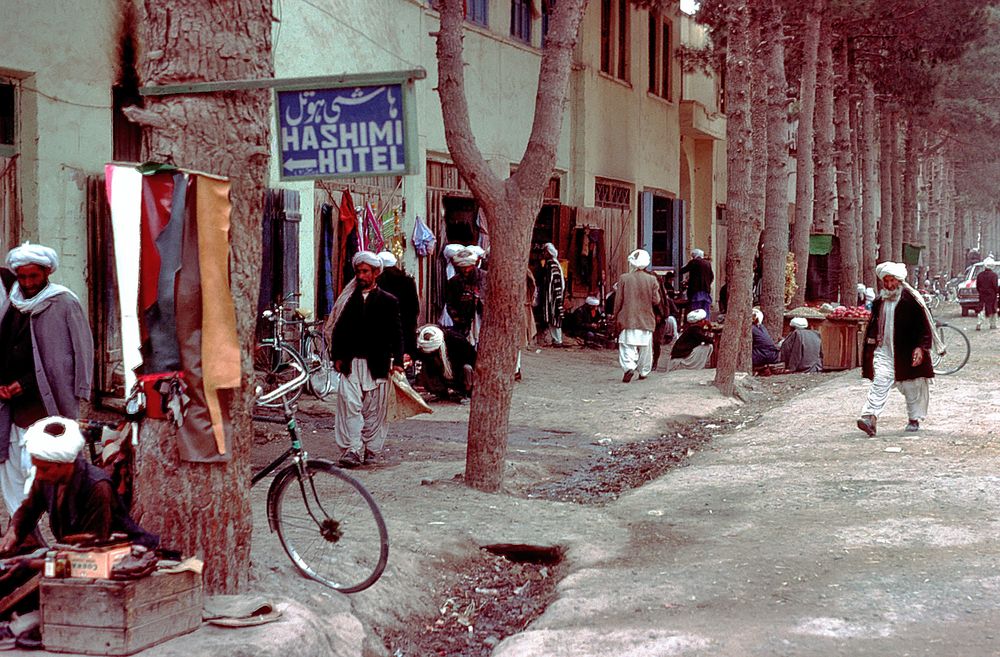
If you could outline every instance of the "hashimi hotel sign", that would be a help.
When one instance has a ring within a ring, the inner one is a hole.
[[[281,161],[281,179],[289,180],[382,175],[404,175],[412,172],[415,123],[412,110],[413,102],[412,81],[398,81],[373,84],[300,89],[277,89],[276,101],[278,149]]]

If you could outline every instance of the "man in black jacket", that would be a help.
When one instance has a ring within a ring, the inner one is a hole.
[[[928,410],[929,398],[929,381],[934,375],[930,349],[940,352],[944,349],[932,327],[932,321],[920,294],[906,283],[906,267],[903,263],[883,262],[877,266],[876,273],[883,285],[880,297],[873,302],[872,313],[866,332],[863,353],[862,376],[872,381],[857,427],[870,436],[876,435],[876,422],[887,401],[891,389],[895,384],[905,397],[909,420],[905,430],[911,432],[917,431]]]
[[[389,371],[403,373],[403,343],[398,300],[393,295],[378,288],[376,283],[383,264],[376,254],[369,251],[360,251],[352,260],[356,275],[337,299],[331,317],[333,327],[331,353],[335,368],[340,374],[335,422],[335,440],[344,451],[339,463],[342,467],[357,467],[381,451],[386,435],[387,398],[390,391]]]
[[[976,276],[976,288],[979,295],[981,307],[977,320],[976,331],[981,330],[984,318],[989,318],[989,329],[997,329],[998,277],[995,271],[996,263],[993,258],[988,257],[983,261],[985,269]]]
[[[416,332],[419,309],[419,297],[414,279],[397,265],[398,261],[394,254],[388,251],[377,253],[383,264],[383,269],[378,279],[378,287],[396,297],[399,305],[404,347],[404,354],[416,359]]]

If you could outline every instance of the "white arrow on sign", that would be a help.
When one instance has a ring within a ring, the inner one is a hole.
[[[289,171],[305,169],[311,168],[315,168],[317,164],[317,160],[314,158],[312,159],[302,159],[298,160],[292,159],[286,160],[283,164],[284,169]]]

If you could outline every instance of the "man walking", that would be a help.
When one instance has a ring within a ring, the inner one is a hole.
[[[27,243],[9,251],[6,262],[17,277],[8,297],[0,306],[0,486],[8,513],[13,514],[24,500],[31,483],[33,470],[30,457],[24,448],[25,432],[34,422],[48,416],[78,417],[81,400],[90,399],[93,364],[93,338],[78,298],[67,288],[49,281],[49,276],[58,268],[58,256],[52,248]]]
[[[998,276],[995,270],[997,264],[993,258],[988,257],[983,261],[984,269],[976,276],[976,287],[980,301],[981,309],[977,317],[976,331],[981,331],[984,317],[989,319],[989,329],[997,329],[997,324],[996,320],[998,299]]]
[[[643,271],[650,263],[649,253],[641,249],[637,249],[628,256],[630,272],[621,276],[616,287],[614,311],[616,326],[619,331],[619,362],[624,371],[623,382],[628,384],[638,372],[639,380],[646,379],[652,368],[652,348],[653,332],[656,326],[655,308],[660,304],[659,284],[656,279]]]
[[[704,258],[704,252],[700,249],[692,249],[691,259],[680,271],[680,275],[688,274],[687,294],[689,301],[689,311],[704,310],[707,316],[711,314],[711,289],[714,279],[714,274],[710,262]]]
[[[876,436],[876,422],[885,405],[891,388],[896,384],[905,397],[909,420],[905,431],[916,432],[926,415],[929,402],[929,380],[934,376],[930,348],[940,353],[944,348],[934,330],[930,314],[923,302],[921,295],[906,283],[907,268],[903,263],[883,262],[876,267],[876,274],[883,284],[880,297],[874,301],[871,318],[867,327],[863,354],[862,375],[872,381],[857,426],[869,436]]]
[[[361,251],[352,258],[355,275],[337,299],[330,318],[333,328],[331,353],[335,368],[340,374],[335,422],[335,437],[337,445],[345,451],[338,462],[341,467],[351,468],[361,465],[382,450],[386,434],[387,396],[389,392],[388,372],[402,372],[403,345],[398,300],[377,286],[377,280],[382,268],[382,260],[371,251]]]

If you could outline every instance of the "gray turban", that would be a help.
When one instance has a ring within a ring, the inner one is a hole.
[[[32,244],[27,242],[10,250],[7,256],[6,261],[8,266],[12,271],[26,265],[36,265],[47,268],[52,272],[55,272],[58,266],[58,257],[55,251],[51,248],[37,244]]]
[[[704,257],[704,251],[700,249],[696,248],[692,250],[691,254],[693,258],[699,259]]]

